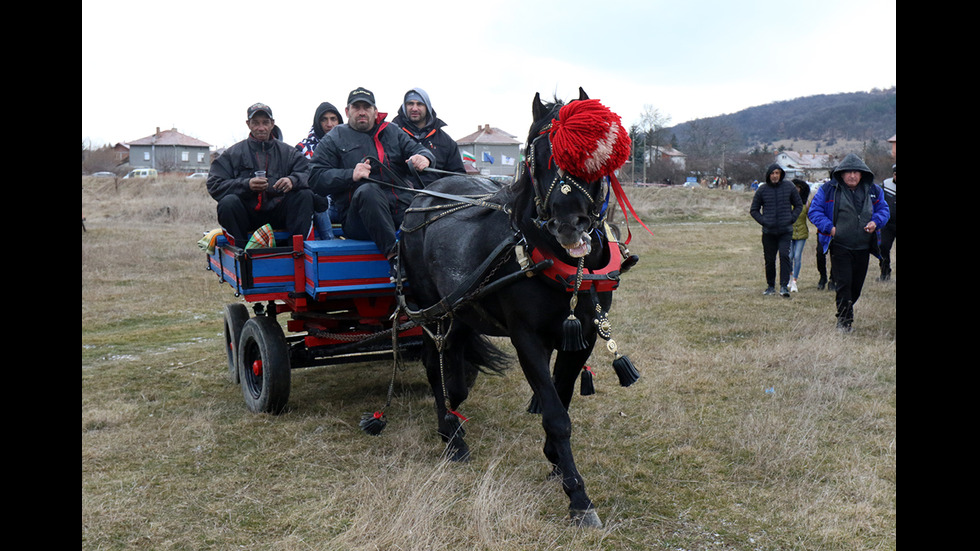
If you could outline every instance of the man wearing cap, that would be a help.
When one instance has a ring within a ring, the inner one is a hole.
[[[346,238],[372,240],[389,259],[394,257],[395,233],[414,194],[385,185],[384,182],[400,185],[412,182],[407,179],[410,164],[417,172],[431,165],[435,159],[431,152],[413,140],[396,126],[383,120],[388,114],[378,111],[373,93],[365,88],[358,88],[350,92],[345,110],[348,122],[336,127],[320,141],[310,162],[310,185],[316,194],[330,197],[337,216],[331,215],[333,221],[341,223]],[[381,171],[378,161],[405,181],[394,181],[388,170]]]
[[[896,197],[897,165],[892,165],[892,177],[884,180],[882,184],[885,200],[889,208],[889,217],[888,221],[881,229],[880,261],[879,262],[880,272],[879,281],[888,281],[891,275],[890,256],[890,252],[893,244],[897,236],[896,227]]]
[[[254,230],[268,223],[276,229],[286,229],[290,234],[308,236],[312,223],[314,196],[308,184],[309,168],[307,159],[295,148],[274,137],[275,123],[270,106],[260,103],[248,107],[246,123],[249,129],[249,137],[233,145],[211,163],[207,185],[208,192],[218,202],[217,209],[218,222],[231,238],[233,244],[244,248]]]
[[[413,88],[406,93],[397,115],[392,122],[398,126],[415,141],[421,144],[431,151],[435,157],[435,161],[431,168],[465,174],[465,170],[457,143],[443,130],[447,123],[438,118],[427,93],[422,88]],[[419,177],[425,186],[435,180],[446,176],[445,174],[430,172],[421,172]]]

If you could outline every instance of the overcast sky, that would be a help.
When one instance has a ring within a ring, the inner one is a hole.
[[[343,108],[349,91],[360,86],[373,90],[380,107],[393,120],[405,91],[416,86],[426,90],[448,133],[457,140],[487,123],[524,139],[531,120],[531,100],[537,91],[545,98],[575,99],[579,85],[619,115],[627,126],[637,121],[647,105],[670,118],[669,125],[809,95],[886,89],[896,84],[896,0],[826,0],[822,2],[792,2],[772,0],[590,0],[489,0],[478,2],[458,0],[334,2],[172,0],[164,3],[126,0],[82,0],[82,140],[94,147],[135,140],[169,127],[221,148],[246,138],[246,108],[257,101],[269,104],[286,142],[297,143],[310,131],[315,108],[324,100]]]

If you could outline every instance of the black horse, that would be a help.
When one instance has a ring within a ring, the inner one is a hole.
[[[502,188],[486,179],[453,175],[436,181],[414,200],[401,227],[399,262],[406,284],[407,310],[427,329],[423,360],[434,395],[440,436],[447,444],[446,453],[450,460],[467,460],[469,455],[458,407],[465,400],[479,370],[500,372],[510,360],[485,336],[509,336],[530,387],[546,434],[544,452],[570,500],[570,516],[581,525],[602,526],[574,462],[570,444],[571,422],[567,412],[577,380],[591,354],[597,335],[609,327],[606,318],[621,269],[602,270],[612,264],[617,269],[626,256],[604,220],[609,192],[607,179],[583,180],[557,167],[548,130],[559,117],[563,102],[543,103],[536,93],[533,102],[533,122],[527,138],[525,164],[515,182]],[[572,266],[573,282],[538,272],[556,266]],[[619,369],[621,385],[627,386],[638,377],[631,365]],[[604,283],[589,283],[593,270]],[[552,354],[558,349],[553,371],[549,367]],[[580,88],[580,101],[589,99]]]

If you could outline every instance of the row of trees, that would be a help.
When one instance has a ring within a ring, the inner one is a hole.
[[[782,150],[770,149],[768,145],[745,150],[743,137],[731,123],[717,119],[700,119],[687,123],[687,136],[682,144],[669,128],[670,116],[662,113],[648,104],[640,116],[639,122],[630,127],[629,132],[633,145],[630,168],[625,177],[635,182],[669,182],[677,184],[683,183],[687,177],[692,176],[700,180],[721,177],[732,183],[748,184],[754,180],[762,180],[767,168],[775,161],[775,157]],[[877,182],[891,176],[891,166],[896,162],[887,143],[881,140],[872,139],[862,143],[861,151],[856,151],[875,173]],[[685,168],[681,167],[669,160],[665,160],[656,154],[657,148],[669,147],[683,152],[685,156]]]

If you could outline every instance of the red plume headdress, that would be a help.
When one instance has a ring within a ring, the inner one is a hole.
[[[552,121],[550,136],[553,155],[558,167],[575,176],[587,181],[592,181],[610,175],[624,164],[630,153],[631,141],[627,132],[623,127],[619,116],[604,106],[596,98],[571,102],[561,107],[558,118]]]

